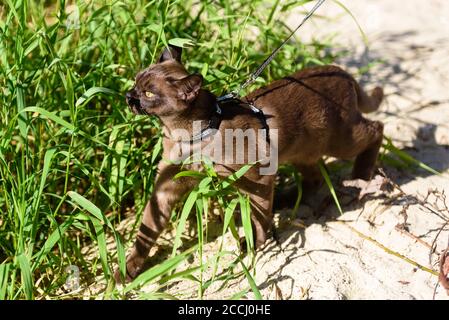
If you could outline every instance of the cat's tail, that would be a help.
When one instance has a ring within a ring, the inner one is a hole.
[[[384,93],[383,94],[383,89],[380,87],[376,87],[372,90],[370,95],[369,95],[362,89],[358,83],[355,83],[355,88],[357,93],[358,101],[358,108],[361,112],[366,113],[372,112],[377,110],[379,107],[383,99]]]

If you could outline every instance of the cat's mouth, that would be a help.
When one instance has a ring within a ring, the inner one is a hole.
[[[140,99],[136,98],[129,92],[127,92],[126,95],[126,101],[132,112],[136,114],[145,114],[145,113],[142,108],[140,103]]]

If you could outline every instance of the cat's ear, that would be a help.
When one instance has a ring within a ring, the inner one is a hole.
[[[193,74],[178,80],[172,80],[171,82],[176,88],[178,93],[178,97],[182,100],[187,101],[185,102],[190,103],[196,99],[201,88],[203,80],[203,77],[199,74]]]
[[[169,45],[169,47],[164,49],[158,61],[160,63],[169,60],[175,60],[181,63],[182,48],[177,46]]]

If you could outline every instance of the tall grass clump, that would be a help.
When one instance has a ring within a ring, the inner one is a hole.
[[[157,281],[162,284],[187,275],[199,281],[198,296],[202,296],[207,287],[221,275],[215,273],[211,280],[192,275],[205,268],[203,264],[183,271],[175,270],[178,265],[194,252],[200,253],[207,238],[203,236],[209,198],[217,200],[224,213],[225,221],[224,233],[230,228],[235,234],[234,211],[239,206],[245,235],[251,235],[247,198],[231,186],[241,173],[220,182],[208,165],[199,177],[199,186],[188,197],[178,213],[175,251],[190,211],[196,212],[199,244],[151,269],[119,292],[113,288],[112,269],[118,262],[123,272],[125,251],[135,234],[120,234],[115,230],[122,217],[123,207],[135,207],[138,225],[141,213],[150,194],[161,149],[160,125],[156,118],[132,115],[126,106],[123,94],[132,86],[135,72],[156,60],[163,47],[170,43],[185,47],[184,60],[188,69],[203,74],[207,88],[218,95],[234,88],[291,32],[282,19],[295,7],[309,2],[221,0],[212,3],[204,0],[166,1],[45,1],[5,0],[0,6],[0,299],[60,299],[68,274],[68,267],[77,266],[81,289],[95,282],[102,282],[101,297],[122,297],[145,283]],[[311,44],[301,43],[298,38],[288,43],[254,86],[258,86],[309,65],[331,63],[334,58],[326,43],[315,41]],[[251,274],[251,264],[245,264],[237,254],[234,264],[248,280],[249,288],[260,297]],[[205,264],[216,268],[225,251],[221,251]],[[93,245],[97,254],[88,259],[83,249]],[[109,237],[115,240],[114,251],[107,248]],[[164,297],[162,291],[145,297]],[[247,237],[248,251],[252,249],[251,237]]]

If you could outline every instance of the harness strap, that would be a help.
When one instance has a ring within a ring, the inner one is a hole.
[[[205,139],[213,134],[218,130],[222,120],[222,110],[220,107],[217,98],[217,102],[215,105],[216,108],[214,113],[210,119],[207,127],[203,129],[198,133],[192,136],[193,137],[189,140],[180,141],[180,142],[193,144],[194,143]],[[262,110],[258,108],[251,102],[245,102],[236,98],[231,99],[221,100],[221,103],[226,103],[233,102],[237,103],[242,106],[246,109],[250,110],[259,120],[262,125],[262,129],[267,131],[266,138],[269,142],[269,127],[267,123],[266,118]]]
[[[243,101],[240,99],[236,97],[230,97],[222,98],[225,96],[217,98],[217,101],[219,101],[222,103],[228,103],[233,102],[245,108],[246,109],[251,111],[258,119],[262,126],[262,129],[266,131],[266,138],[268,142],[269,140],[269,127],[267,123],[266,117],[262,110],[256,107],[256,106],[253,102],[249,102]]]
[[[204,140],[206,138],[215,132],[219,128],[222,118],[221,119],[222,113],[222,111],[217,102],[215,105],[216,108],[214,113],[210,119],[208,123],[208,126],[202,130],[201,131],[201,132],[194,135],[193,135],[191,139],[187,141],[180,141],[183,142],[188,142],[192,144],[198,141]]]

